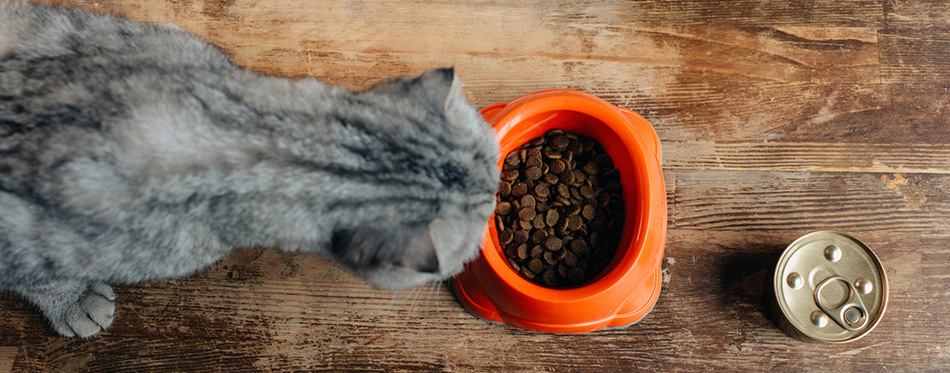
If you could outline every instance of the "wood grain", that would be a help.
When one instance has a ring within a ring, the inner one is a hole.
[[[49,0],[53,4],[82,7],[147,22],[173,23],[220,46],[238,64],[258,72],[295,78],[313,78],[357,89],[399,74],[415,74],[432,67],[455,66],[474,105],[481,107],[546,88],[580,89],[641,113],[654,125],[663,145],[670,228],[663,267],[663,291],[654,310],[634,327],[577,335],[546,335],[486,324],[464,311],[445,284],[395,293],[373,289],[321,258],[261,248],[243,250],[187,279],[119,287],[115,327],[90,341],[57,338],[34,311],[8,294],[0,296],[0,371],[498,371],[692,371],[696,370],[861,371],[950,371],[950,264],[945,243],[950,236],[950,109],[950,5],[940,1],[862,1],[435,1]],[[886,316],[872,333],[857,342],[839,345],[809,344],[788,338],[765,317],[762,284],[780,252],[796,237],[815,229],[838,229],[854,234],[873,248],[884,264],[892,288]]]

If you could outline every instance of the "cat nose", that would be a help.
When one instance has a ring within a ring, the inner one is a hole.
[[[414,270],[423,273],[430,273],[434,274],[439,273],[440,267],[437,255],[433,252],[431,255],[427,255],[423,258],[419,258],[418,260],[401,260],[395,263],[396,266]]]

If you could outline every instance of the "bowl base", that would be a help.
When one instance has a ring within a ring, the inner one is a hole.
[[[547,333],[562,334],[590,332],[605,329],[620,329],[636,324],[651,312],[657,301],[661,290],[661,270],[658,266],[654,272],[644,281],[643,288],[632,293],[640,295],[627,300],[612,317],[590,323],[578,324],[552,324],[520,319],[500,313],[496,307],[492,305],[486,295],[481,293],[480,288],[470,282],[473,281],[466,271],[452,279],[452,287],[457,298],[466,310],[477,318],[494,325],[507,324],[523,329]]]

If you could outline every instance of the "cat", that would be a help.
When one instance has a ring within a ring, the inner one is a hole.
[[[224,52],[175,26],[137,23],[120,17],[16,1],[0,0],[0,291],[15,293],[38,308],[55,331],[66,337],[91,337],[113,324],[116,296],[110,285],[187,276],[218,261],[237,248],[270,247],[313,253],[329,258],[376,287],[398,289],[446,279],[461,271],[464,263],[474,258],[494,207],[498,181],[498,145],[493,132],[467,100],[453,69],[433,69],[414,77],[399,77],[357,93],[309,79],[294,80],[257,74],[234,65]]]

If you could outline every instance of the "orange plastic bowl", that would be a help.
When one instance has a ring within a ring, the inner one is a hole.
[[[664,250],[667,222],[665,186],[660,166],[661,152],[657,135],[645,119],[632,111],[614,106],[599,98],[585,93],[567,90],[550,90],[529,94],[511,102],[487,106],[480,113],[495,129],[501,145],[500,169],[507,154],[551,129],[558,129],[594,138],[602,145],[620,172],[625,204],[625,220],[619,246],[613,259],[600,275],[580,287],[568,289],[546,288],[528,281],[509,267],[498,239],[493,216],[482,245],[481,256],[466,265],[465,271],[453,279],[453,287],[459,300],[470,312],[486,321],[506,324],[528,330],[551,333],[578,333],[631,325],[642,319],[655,305],[661,289],[660,266]]]

